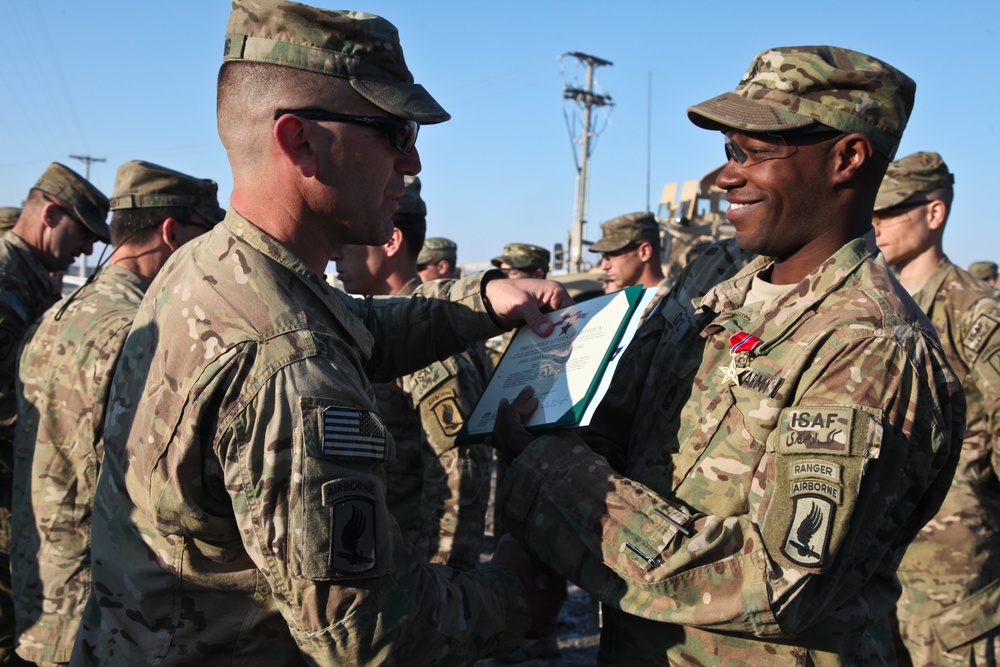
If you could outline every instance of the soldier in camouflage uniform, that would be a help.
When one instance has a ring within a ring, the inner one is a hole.
[[[602,238],[590,246],[589,251],[601,253],[600,267],[607,272],[607,278],[619,289],[642,283],[645,288],[656,290],[656,294],[643,313],[641,321],[645,320],[669,290],[670,283],[663,273],[661,265],[661,249],[660,226],[651,212],[638,212],[622,215],[602,223]]]
[[[995,286],[998,278],[998,266],[996,262],[988,261],[978,261],[970,264],[968,271],[972,275],[978,279],[983,281],[992,286]]]
[[[67,299],[52,306],[26,335],[18,372],[18,419],[15,437],[15,480],[13,498],[12,567],[17,628],[17,654],[39,665],[67,664],[83,609],[90,592],[90,520],[94,489],[103,451],[103,425],[110,384],[125,338],[146,288],[172,252],[222,219],[215,181],[197,179],[151,163],[132,161],[119,166],[111,202],[110,236],[114,251],[107,266]]]
[[[484,444],[455,445],[455,437],[477,402],[490,375],[490,361],[482,342],[477,341],[462,353],[434,363],[410,375],[373,385],[379,412],[396,445],[396,460],[386,462],[387,489],[386,503],[407,541],[416,544],[420,553],[431,562],[442,563],[463,571],[477,567],[482,549],[490,487],[492,449]],[[338,277],[351,294],[411,296],[423,282],[417,272],[417,261],[426,228],[426,206],[420,195],[420,179],[407,176],[406,193],[394,218],[392,239],[384,246],[343,246],[335,255]]]
[[[441,237],[432,237],[425,240],[417,258],[417,270],[423,282],[440,279],[454,279],[458,277],[456,272],[457,262],[457,246],[454,241]]]
[[[509,529],[551,566],[601,598],[605,609],[599,660],[608,665],[895,665],[888,615],[899,593],[895,569],[908,543],[941,505],[957,463],[966,410],[962,393],[928,322],[878,259],[869,213],[912,108],[915,85],[906,75],[874,58],[839,47],[780,47],[759,54],[736,90],[688,109],[695,125],[724,132],[728,162],[715,182],[726,191],[739,248],[760,255],[744,268],[728,244],[708,248],[693,264],[627,349],[590,429],[532,439],[518,419],[534,407],[527,391],[502,409],[492,441],[512,464],[502,494]]]
[[[500,269],[511,278],[546,278],[549,268],[550,254],[547,249],[532,244],[520,243],[511,243],[504,246],[502,254],[492,259],[491,264]]]
[[[938,153],[918,151],[890,165],[875,204],[874,224],[879,248],[903,285],[935,326],[949,362],[962,382],[968,407],[967,426],[955,479],[938,514],[922,529],[908,549],[897,571],[904,590],[896,608],[901,638],[915,665],[997,665],[1000,654],[1000,479],[997,466],[1000,461],[1000,309],[995,290],[949,261],[943,250],[943,237],[953,198],[954,177]]]
[[[0,207],[0,237],[1,237],[13,228],[17,221],[21,212],[21,208],[15,207]]]
[[[26,330],[61,295],[50,274],[66,270],[80,254],[91,254],[94,240],[109,240],[106,220],[108,209],[108,198],[77,173],[59,163],[52,163],[31,189],[16,224],[0,240],[0,664],[18,663],[14,651],[14,614],[12,606],[9,555],[14,430],[16,421],[17,401],[14,387],[18,351]]]
[[[149,288],[126,340],[108,401],[104,455],[93,506],[92,541],[93,586],[70,664],[247,665],[462,664],[516,647],[528,632],[550,626],[561,601],[558,587],[538,588],[529,556],[512,539],[501,545],[493,565],[465,573],[425,562],[404,540],[385,506],[384,461],[393,457],[394,444],[377,414],[369,378],[383,381],[417,369],[525,319],[543,336],[552,333],[538,307],[559,308],[570,300],[557,284],[545,281],[510,281],[493,272],[460,282],[438,281],[409,298],[353,298],[327,284],[323,276],[329,259],[343,243],[380,245],[388,241],[405,178],[421,169],[415,142],[419,124],[442,122],[449,116],[407,70],[395,26],[372,14],[322,10],[282,0],[238,0],[232,4],[219,83],[218,128],[233,169],[234,185],[226,218],[213,231],[173,255]]]

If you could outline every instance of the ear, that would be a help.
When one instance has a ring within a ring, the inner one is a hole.
[[[638,250],[638,256],[643,263],[648,262],[652,254],[652,247],[651,243],[647,241],[644,241],[640,243]]]
[[[874,157],[874,150],[869,139],[860,133],[853,133],[845,136],[836,142],[832,150],[834,156],[832,164],[834,184],[842,184],[855,180]]]
[[[313,178],[317,172],[317,160],[312,131],[313,126],[294,115],[287,114],[278,118],[273,129],[273,135],[278,148],[287,160],[300,175],[306,178]]]
[[[402,233],[398,228],[394,226],[389,240],[385,245],[385,250],[386,256],[391,257],[402,251],[404,244],[404,238]]]
[[[935,200],[929,203],[927,207],[927,224],[930,229],[938,229],[944,226],[947,216],[947,206],[943,201]]]
[[[60,220],[59,216],[62,212],[58,206],[50,202],[46,201],[42,208],[42,215],[41,215],[44,225],[49,228],[54,228],[58,226]]]
[[[181,244],[177,237],[177,226],[178,222],[172,217],[168,217],[160,224],[160,236],[163,243],[169,248],[171,252],[175,251]]]

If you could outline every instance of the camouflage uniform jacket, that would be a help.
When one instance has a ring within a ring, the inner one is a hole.
[[[920,532],[907,551],[898,571],[904,592],[897,611],[901,623],[924,621],[930,625],[930,639],[949,652],[1000,626],[1000,463],[1000,307],[993,288],[946,260],[931,275],[914,298],[936,328],[947,358],[963,384],[968,406],[967,428],[955,479],[939,512]],[[922,656],[921,648],[907,642],[916,664],[924,664],[924,659],[939,665],[944,660],[940,655]],[[911,635],[917,636],[921,633],[915,628]]]
[[[387,484],[386,502],[405,539],[416,544],[420,553],[428,560],[464,570],[477,567],[482,549],[490,487],[492,448],[484,444],[455,446],[454,439],[482,392],[489,377],[489,361],[483,344],[477,341],[461,354],[439,361],[393,382],[374,384],[379,413],[396,442],[396,460],[386,464]],[[411,296],[422,283],[417,277],[398,292],[396,296]]]
[[[965,407],[959,383],[948,367],[929,323],[875,257],[874,238],[870,235],[850,242],[772,305],[743,307],[753,276],[770,265],[760,257],[726,281],[738,259],[723,246],[709,248],[631,343],[590,430],[537,438],[514,462],[502,492],[508,527],[548,563],[605,603],[600,657],[604,664],[745,665],[848,665],[895,664],[887,616],[899,593],[895,570],[905,546],[938,508],[948,488],[958,457]],[[730,354],[731,336],[746,332],[764,341],[753,353]]]
[[[102,270],[94,282],[79,289],[64,308],[61,302],[49,309],[26,336],[18,371],[18,419],[15,437],[15,475],[13,503],[12,567],[19,656],[34,662],[68,662],[77,628],[90,592],[90,541],[91,509],[103,448],[103,423],[112,376],[126,336],[146,288],[146,280],[126,269],[111,265]]]
[[[113,384],[105,427],[105,451],[93,510],[93,589],[70,664],[245,665],[466,664],[484,655],[508,652],[520,643],[531,620],[525,592],[513,572],[491,567],[463,573],[427,563],[405,542],[385,506],[384,460],[392,456],[393,442],[378,417],[368,376],[382,382],[426,365],[497,332],[481,298],[482,278],[436,283],[426,298],[354,299],[329,285],[281,245],[230,208],[224,223],[175,252],[152,283],[127,339]]]

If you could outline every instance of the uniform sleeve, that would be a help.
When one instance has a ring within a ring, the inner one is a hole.
[[[967,440],[977,436],[987,440],[991,446],[990,459],[995,475],[1000,474],[1000,303],[990,297],[976,302],[973,308],[965,312],[961,322],[960,339],[953,344],[959,349],[968,369],[967,385],[971,380],[978,395],[970,396],[969,417]],[[972,401],[981,401],[983,405],[974,405]]]
[[[423,528],[431,562],[446,564],[460,570],[477,568],[482,549],[486,514],[490,491],[492,449],[483,443],[455,446],[455,438],[482,391],[482,379],[470,362],[462,357],[451,357],[419,371],[409,378],[410,394],[419,413],[426,442],[421,450],[424,455],[422,497]]]
[[[616,472],[577,433],[540,437],[515,460],[501,493],[510,531],[558,572],[622,611],[653,620],[761,636],[795,636],[838,609],[839,626],[818,628],[823,632],[858,632],[885,612],[883,605],[866,606],[884,591],[861,592],[868,586],[894,588],[894,569],[902,549],[939,507],[955,469],[965,405],[954,377],[926,341],[918,341],[916,354],[909,355],[889,338],[866,338],[811,354],[800,363],[801,373],[787,389],[794,397],[787,407],[770,414],[758,396],[697,405],[697,425],[680,447],[696,460],[691,471],[668,471],[684,480],[670,498]],[[697,508],[743,494],[745,511],[730,515],[711,514]],[[699,452],[711,446],[714,452],[733,451],[733,458],[699,459]],[[741,468],[741,456],[755,462],[747,469]],[[644,452],[656,452],[655,444],[645,443]]]
[[[393,656],[405,655],[412,664],[466,664],[487,656],[506,653],[519,645],[531,621],[524,590],[511,572],[493,567],[465,574],[424,562],[404,540],[386,508],[383,463],[391,443],[364,390],[351,375],[341,375],[333,364],[307,359],[285,367],[270,378],[226,431],[217,451],[244,545],[264,578],[302,653],[319,664],[381,664]]]
[[[421,284],[411,297],[371,297],[353,300],[353,310],[374,335],[375,342],[365,374],[374,382],[385,382],[413,372],[433,362],[460,353],[474,341],[487,339],[502,331],[493,320],[486,307],[483,294],[484,284],[490,277],[485,274],[478,274],[456,281],[442,280]]]

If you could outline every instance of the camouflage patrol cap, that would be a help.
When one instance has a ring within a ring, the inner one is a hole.
[[[0,207],[0,235],[13,228],[19,217],[21,212],[21,208],[15,207]]]
[[[109,199],[92,184],[70,168],[57,162],[53,162],[36,183],[33,188],[57,198],[72,210],[78,220],[82,223],[102,241],[106,243],[110,241],[110,234],[106,220],[109,209]]]
[[[831,46],[777,47],[760,53],[733,92],[726,93],[691,107],[687,111],[690,121],[705,129],[779,133],[809,127],[817,122],[845,133],[859,132],[868,137],[875,149],[889,159],[893,158],[913,107],[916,84],[906,75],[881,60],[855,51]]]
[[[418,265],[421,265],[442,260],[446,260],[450,262],[454,265],[457,260],[457,245],[449,239],[440,237],[433,237],[425,240],[424,244],[418,256],[417,261]]]
[[[547,270],[551,256],[547,249],[531,244],[515,243],[506,244],[501,255],[492,259],[490,263],[499,268],[503,263],[514,269],[543,268]]]
[[[890,164],[880,186],[874,208],[875,212],[894,207],[911,199],[917,200],[916,194],[952,187],[954,183],[954,177],[939,154],[935,152],[917,152],[902,158]]]
[[[110,205],[112,211],[128,209],[163,207],[184,207],[192,209],[210,223],[217,223],[225,217],[225,211],[219,207],[217,196],[218,185],[214,180],[197,178],[162,166],[139,160],[133,160],[119,166]]]
[[[968,271],[975,277],[982,280],[995,279],[998,277],[998,266],[996,262],[988,261],[978,261],[970,264]]]
[[[414,176],[406,175],[404,178],[404,196],[399,202],[399,207],[396,214],[405,214],[422,216],[426,216],[427,209],[425,203],[420,196],[421,186],[419,178]]]
[[[239,61],[268,63],[347,79],[356,91],[378,107],[398,117],[415,120],[422,124],[441,123],[451,117],[413,77],[405,63],[396,27],[381,17],[363,12],[320,9],[284,0],[234,0],[227,27],[224,62]]]
[[[601,253],[619,251],[635,241],[648,241],[656,244],[659,240],[659,225],[651,212],[636,212],[619,216],[601,224],[602,238],[590,246],[589,251]]]

